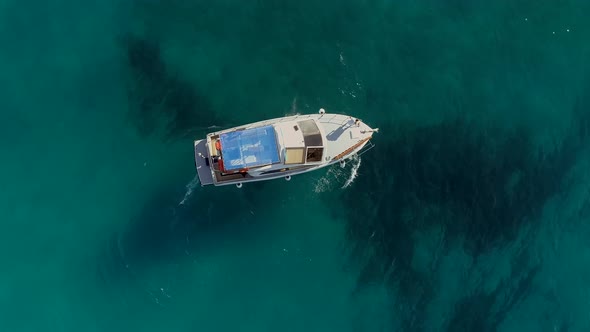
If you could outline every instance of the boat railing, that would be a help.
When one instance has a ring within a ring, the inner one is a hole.
[[[307,114],[303,115],[296,115],[292,117],[283,118],[282,117],[280,121],[277,122],[284,122],[291,121],[295,119],[302,119],[317,118],[317,114]],[[318,119],[323,121],[321,122],[326,122],[331,123],[331,121],[337,118],[341,118],[343,116],[340,114],[321,114]]]
[[[357,152],[357,156],[359,156],[359,157],[363,154],[375,147],[375,144],[373,143],[369,140],[366,145]]]
[[[288,116],[280,118],[271,119],[253,123],[245,127],[240,127],[235,129],[234,131],[238,130],[242,130],[246,128],[252,128],[256,127],[263,126],[270,124],[280,123],[292,121],[298,119],[302,119],[317,118],[317,114],[303,114],[305,115],[296,114],[298,115]],[[338,117],[338,114],[331,114],[328,121],[332,120]],[[322,118],[328,116],[322,114]]]
[[[276,119],[266,120],[265,120],[259,123],[263,125],[269,123],[279,123],[292,121],[296,119],[303,119],[316,118],[318,114],[306,114],[300,115],[302,114],[296,114],[296,115],[279,118],[278,122]],[[333,119],[339,116],[338,114],[331,114],[331,116],[329,120],[328,121]],[[324,113],[320,118],[327,117]]]
[[[317,114],[298,114],[284,117],[266,120],[261,121],[249,124],[249,125],[237,127],[232,130],[228,131],[228,129],[219,131],[211,134],[218,134],[226,132],[232,132],[252,128],[264,126],[272,124],[287,122],[301,119],[318,118]],[[338,114],[322,114],[319,119],[323,122],[327,122],[329,123],[333,120],[342,116]]]

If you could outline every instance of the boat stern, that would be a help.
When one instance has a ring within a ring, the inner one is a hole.
[[[202,186],[214,184],[213,174],[210,165],[210,160],[208,151],[207,146],[207,140],[205,139],[194,141],[194,145],[195,165],[200,182]]]

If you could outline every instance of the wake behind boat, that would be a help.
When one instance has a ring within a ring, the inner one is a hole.
[[[327,114],[321,108],[319,114],[298,115],[272,119],[245,125],[207,134],[205,139],[194,141],[195,163],[201,186],[212,184],[216,186],[235,184],[239,189],[243,183],[281,178],[288,180],[294,175],[319,169],[337,163],[344,165],[345,161],[367,147],[373,133],[377,131],[358,119],[346,115],[336,114]]]

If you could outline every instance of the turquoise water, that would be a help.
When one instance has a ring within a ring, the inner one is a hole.
[[[0,0],[0,238],[3,269],[0,278],[0,331],[532,331],[590,331],[590,248],[588,244],[590,212],[590,66],[589,2],[577,0],[554,2],[388,1],[293,2],[285,5],[269,1],[69,1],[31,2]],[[280,181],[221,188],[200,187],[196,182],[191,142],[212,130],[289,114],[316,112],[321,106],[329,112],[351,114],[382,130],[374,138],[376,147],[343,169],[337,167]]]

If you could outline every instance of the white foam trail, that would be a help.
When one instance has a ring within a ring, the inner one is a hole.
[[[360,156],[356,155],[351,159],[352,163],[352,167],[351,172],[349,177],[341,188],[342,189],[344,189],[351,185],[358,175],[358,168],[359,170],[361,164],[361,160]]]
[[[334,185],[338,185],[338,183],[344,182],[340,189],[345,189],[351,185],[358,175],[358,170],[361,164],[361,160],[360,156],[356,155],[348,161],[347,165],[352,165],[352,167],[347,166],[344,168],[337,164],[330,167],[326,174],[317,181],[313,191],[316,193],[320,193],[332,190]]]
[[[317,193],[325,192],[331,190],[333,182],[337,181],[342,178],[345,171],[339,166],[335,165],[329,168],[325,175],[318,180],[314,188],[314,192]]]
[[[316,193],[320,193],[326,191],[328,188],[329,190],[330,183],[330,179],[329,181],[328,177],[333,169],[330,169],[325,176],[319,179],[316,184],[314,188],[314,192]]]
[[[186,191],[184,197],[180,203],[177,205],[183,205],[186,201],[191,195],[193,191],[197,186],[199,184],[199,180],[198,175],[194,175],[196,176],[186,185]]]

